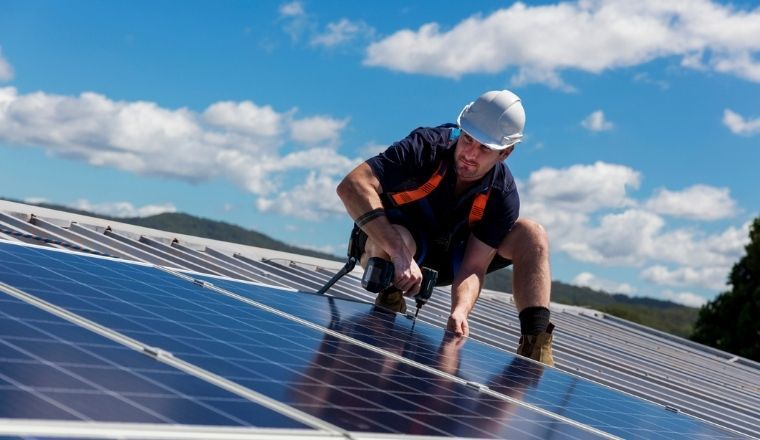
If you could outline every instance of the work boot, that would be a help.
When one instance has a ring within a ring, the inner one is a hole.
[[[554,366],[551,344],[553,339],[552,332],[554,328],[553,323],[549,323],[547,330],[536,335],[522,335],[519,341],[519,345],[516,352],[521,355],[543,363],[549,366]]]
[[[378,294],[375,301],[375,304],[389,310],[399,313],[406,314],[406,303],[402,292],[393,286],[392,286],[385,289]]]

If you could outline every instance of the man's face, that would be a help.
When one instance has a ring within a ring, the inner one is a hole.
[[[462,130],[455,151],[455,167],[458,179],[465,182],[478,180],[486,174],[499,162],[504,160],[510,154],[514,147],[511,146],[503,150],[494,150],[480,143]]]

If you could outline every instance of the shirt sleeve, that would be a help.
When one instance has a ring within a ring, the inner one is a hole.
[[[425,128],[418,128],[413,131],[405,138],[395,143],[383,152],[371,158],[366,161],[379,181],[384,192],[395,191],[414,185],[422,176],[426,177],[434,171],[437,164],[437,159],[440,154],[440,147],[447,145],[448,130]]]
[[[514,225],[518,218],[520,205],[519,196],[514,185],[510,190],[496,194],[492,193],[487,204],[483,219],[473,227],[472,233],[480,240],[492,248],[498,248],[503,240]]]

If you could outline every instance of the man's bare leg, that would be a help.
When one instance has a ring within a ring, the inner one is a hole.
[[[550,322],[550,313],[549,308],[551,284],[551,275],[549,259],[549,245],[546,233],[541,225],[531,220],[519,219],[498,249],[498,254],[513,261],[513,298],[520,317],[521,335],[517,353],[549,365],[554,365],[551,347],[553,326]]]
[[[549,256],[549,245],[548,238],[544,229],[541,225],[531,220],[519,219],[501,244],[498,250],[499,255],[513,261],[513,296],[518,312],[528,307],[543,307],[548,308],[550,301],[551,279]]]

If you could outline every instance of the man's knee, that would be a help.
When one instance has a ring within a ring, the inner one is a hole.
[[[549,253],[549,240],[546,231],[541,224],[529,219],[519,219],[505,238],[499,248],[499,254],[511,260],[519,259],[528,255],[535,257],[546,257]]]

